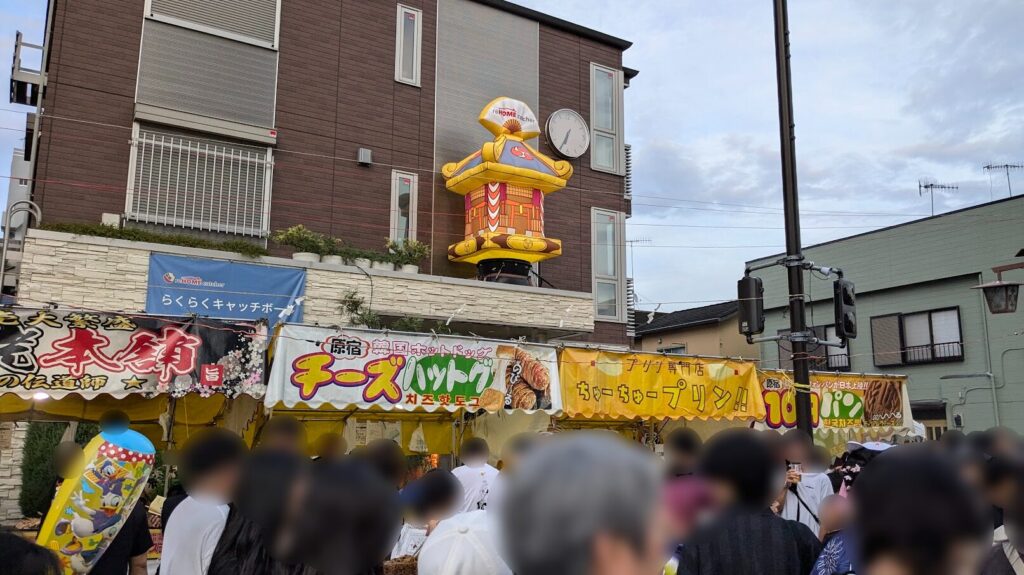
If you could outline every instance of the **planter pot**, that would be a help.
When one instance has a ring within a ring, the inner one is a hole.
[[[362,268],[367,268],[371,267],[371,263],[372,263],[369,259],[365,258],[355,258],[353,262],[355,266]]]
[[[321,262],[327,264],[340,265],[344,265],[344,258],[339,255],[325,255],[321,257]]]
[[[418,274],[419,270],[419,266],[414,264],[403,264],[399,270],[404,273],[414,274]]]
[[[374,261],[371,265],[371,269],[386,271],[394,271],[394,264],[390,262],[386,262]]]
[[[292,254],[292,259],[300,261],[311,262],[320,262],[320,255],[315,253],[307,252],[296,252]]]

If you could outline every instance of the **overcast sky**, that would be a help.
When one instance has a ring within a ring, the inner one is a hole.
[[[928,215],[930,199],[918,196],[917,181],[924,178],[960,187],[956,192],[935,194],[937,213],[1008,196],[1004,175],[990,176],[980,168],[988,163],[1024,162],[1024,51],[1020,47],[1020,25],[1024,20],[1024,1],[1014,0],[790,0],[798,170],[805,245]],[[745,261],[783,250],[772,10],[771,0],[516,0],[528,6],[635,42],[623,62],[641,71],[626,94],[626,133],[634,151],[634,210],[628,231],[629,239],[651,241],[635,246],[635,277],[643,308],[679,309],[732,298]],[[41,39],[45,7],[44,0],[0,0],[0,61],[5,79],[15,30],[22,29],[33,42]],[[22,145],[21,132],[0,129],[0,174],[7,175],[11,148]],[[0,127],[20,127],[24,115],[0,111]],[[1018,172],[1013,181],[1024,194],[1024,172]]]

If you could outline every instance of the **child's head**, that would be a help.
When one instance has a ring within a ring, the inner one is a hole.
[[[421,521],[431,521],[444,519],[452,515],[463,497],[461,484],[451,472],[443,469],[432,469],[407,487],[412,491],[409,503],[409,510],[413,516]]]

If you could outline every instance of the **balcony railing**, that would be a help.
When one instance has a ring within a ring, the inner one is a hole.
[[[912,346],[905,348],[903,353],[904,364],[915,364],[932,363],[956,361],[962,361],[964,357],[963,352],[963,344],[960,342],[949,342],[947,343],[941,343],[916,346]]]
[[[24,42],[22,34],[19,30],[16,34],[11,73],[10,88],[10,103],[34,106],[38,105],[38,98],[42,88],[43,81],[41,69],[33,69],[25,66],[22,61],[23,49],[39,50],[41,55],[43,46]]]

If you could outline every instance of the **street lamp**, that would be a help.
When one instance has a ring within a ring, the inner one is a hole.
[[[1016,311],[1020,287],[1022,282],[1002,280],[1002,272],[1017,269],[1024,269],[1024,262],[991,268],[997,275],[997,280],[971,288],[982,290],[990,312],[994,314],[1012,313]]]

